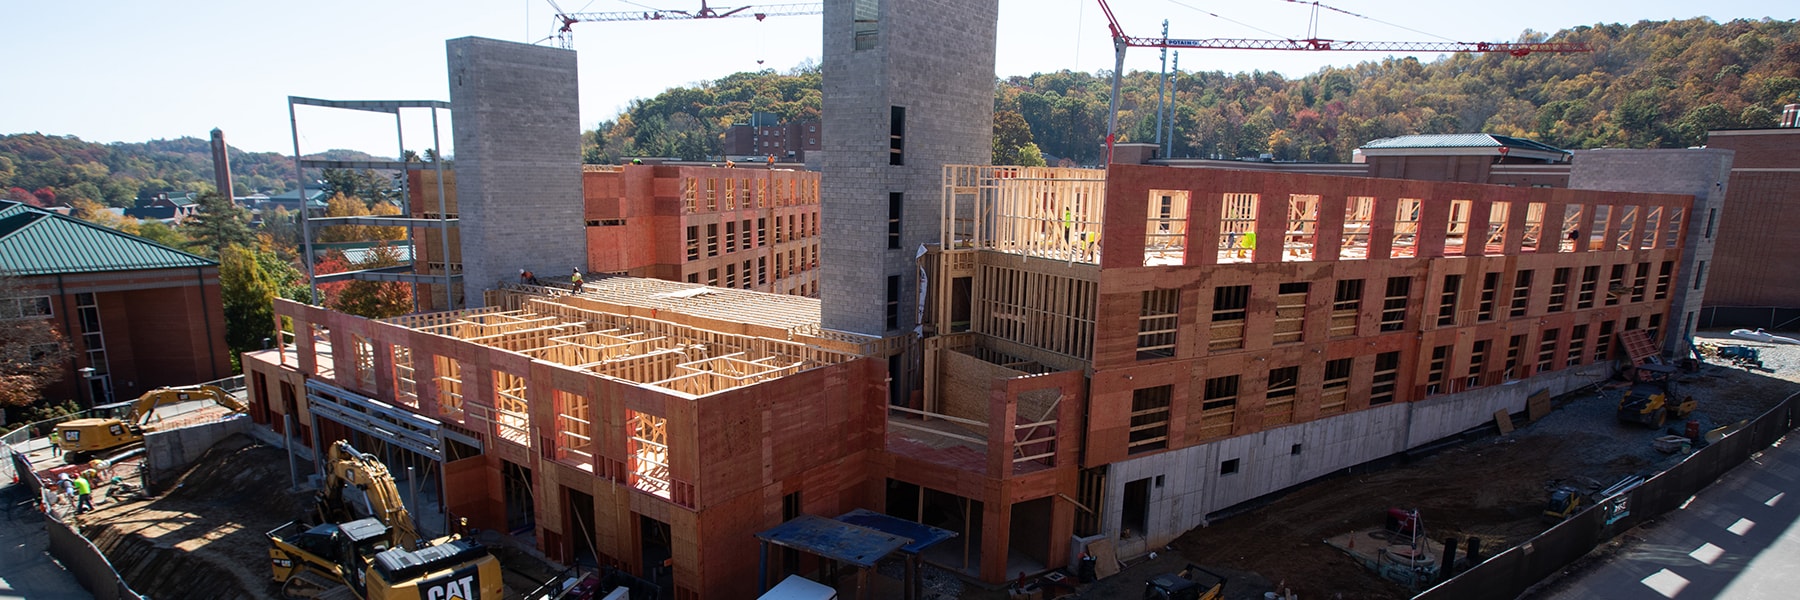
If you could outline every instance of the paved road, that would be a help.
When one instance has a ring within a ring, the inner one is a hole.
[[[29,500],[24,486],[13,486],[0,491],[0,508],[7,510],[0,518],[0,600],[93,600],[93,596],[80,587],[75,578],[49,556],[42,517],[29,506],[21,507],[20,503]]]
[[[1800,597],[1800,515],[1800,434],[1794,434],[1727,474],[1693,498],[1684,509],[1674,511],[1629,533],[1641,539],[1630,542],[1614,554],[1584,569],[1582,573],[1530,597],[1551,600],[1602,599],[1788,599]]]

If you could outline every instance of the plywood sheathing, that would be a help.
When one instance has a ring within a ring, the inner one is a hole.
[[[1170,410],[1171,448],[1267,429],[1261,414],[1268,370],[1288,366],[1301,367],[1292,417],[1297,423],[1318,418],[1323,362],[1344,357],[1354,360],[1345,410],[1367,408],[1375,354],[1401,352],[1394,401],[1421,400],[1432,346],[1454,345],[1446,372],[1465,375],[1475,340],[1496,340],[1488,362],[1497,366],[1511,335],[1526,335],[1521,365],[1533,365],[1543,332],[1555,328],[1563,334],[1555,347],[1560,369],[1572,326],[1589,324],[1587,351],[1591,356],[1600,323],[1667,313],[1669,301],[1653,299],[1576,310],[1571,282],[1567,309],[1553,314],[1547,310],[1551,271],[1567,267],[1578,277],[1583,266],[1650,264],[1679,260],[1680,245],[1605,249],[1587,244],[1555,245],[1543,242],[1539,252],[1517,252],[1529,204],[1544,203],[1544,230],[1561,231],[1560,218],[1568,205],[1611,206],[1687,207],[1688,196],[1505,188],[1460,184],[1198,169],[1174,169],[1114,165],[1109,182],[1106,231],[1108,246],[1137,247],[1143,238],[1148,196],[1154,190],[1187,190],[1192,197],[1189,236],[1215,237],[1220,200],[1226,193],[1258,193],[1262,198],[1319,195],[1321,239],[1341,222],[1348,197],[1374,197],[1368,259],[1289,261],[1282,252],[1258,253],[1250,263],[1215,264],[1207,253],[1191,253],[1185,265],[1143,267],[1138,257],[1105,255],[1099,273],[1100,292],[1093,364],[1094,410],[1090,411],[1087,460],[1091,465],[1125,460],[1132,390],[1171,384],[1175,399]],[[1176,357],[1142,362],[1136,356],[1138,317],[1145,290],[1180,289]],[[1455,257],[1442,255],[1449,200],[1471,200],[1470,230],[1485,230],[1492,201],[1511,202],[1503,247],[1474,244]],[[1210,350],[1207,343],[1214,287],[1251,285],[1242,349]],[[1207,378],[1239,375],[1237,411],[1228,430],[1201,430],[1201,396]],[[1299,343],[1275,344],[1278,283],[1310,282]],[[1416,258],[1388,259],[1397,201],[1401,198],[1422,198]],[[1360,310],[1347,336],[1332,337],[1332,283],[1359,278],[1365,282]],[[1407,318],[1398,331],[1379,332],[1383,287],[1388,277],[1410,277]],[[1464,274],[1455,325],[1438,327],[1436,317],[1445,274]],[[1502,274],[1494,321],[1473,322],[1481,276],[1489,271]],[[1508,317],[1514,275],[1524,269],[1536,270],[1527,317]],[[1285,201],[1259,206],[1258,237],[1277,240],[1287,222]],[[1590,225],[1612,240],[1623,226],[1610,220]],[[1524,366],[1517,377],[1529,376],[1532,367]],[[1515,254],[1487,255],[1500,249]],[[1662,225],[1682,229],[1686,223]]]

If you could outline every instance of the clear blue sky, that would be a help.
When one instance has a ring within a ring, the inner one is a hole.
[[[553,33],[552,8],[547,0],[344,1],[272,2],[235,0],[65,1],[0,0],[0,57],[0,133],[41,132],[104,142],[206,136],[213,127],[222,128],[233,145],[250,151],[293,152],[285,98],[290,95],[338,99],[448,99],[443,40],[467,35],[534,43]],[[651,97],[664,89],[763,67],[784,71],[820,57],[820,16],[778,18],[577,24],[574,35],[580,58],[583,129],[616,116],[631,99]],[[1512,41],[1524,30],[1552,31],[1579,25],[1707,16],[1721,22],[1741,18],[1792,20],[1800,16],[1800,2],[1621,0],[1532,3],[1467,1],[1334,0],[1326,4],[1373,19],[1320,11],[1320,37],[1349,40]],[[1068,69],[1091,72],[1112,67],[1107,26],[1095,0],[1001,0],[997,73],[1001,76]],[[1171,37],[1305,37],[1311,6],[1282,0],[1111,0],[1115,12],[1130,36],[1155,36],[1168,18]],[[1182,52],[1182,70],[1275,71],[1290,76],[1381,57],[1377,54],[1234,51]],[[391,119],[349,119],[302,113],[303,152],[348,147],[386,155],[396,150]],[[696,9],[700,0],[559,0],[565,10]],[[407,118],[408,148],[428,147],[428,114]],[[1156,51],[1138,48],[1127,57],[1127,70],[1156,70]],[[715,8],[747,3],[722,0]]]

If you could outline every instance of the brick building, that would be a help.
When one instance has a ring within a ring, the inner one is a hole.
[[[820,134],[820,123],[816,118],[783,123],[779,121],[779,116],[772,113],[758,112],[753,114],[748,123],[735,124],[726,129],[724,141],[724,154],[730,157],[762,157],[773,156],[777,162],[805,162],[809,152],[816,152],[821,149]]]
[[[866,358],[876,340],[821,331],[815,299],[613,276],[591,283],[579,294],[544,295],[509,291],[487,291],[486,308],[370,320],[280,300],[277,317],[298,333],[276,349],[244,354],[254,420],[315,449],[340,438],[423,476],[416,516],[438,524],[466,516],[474,528],[530,533],[546,556],[562,562],[598,561],[653,578],[677,598],[753,598],[759,547],[752,534],[802,514],[835,515],[873,504],[880,489],[868,473],[881,465],[881,403],[845,400],[883,397],[882,365]]]
[[[1800,327],[1800,278],[1794,277],[1791,266],[1800,263],[1800,128],[1791,126],[1782,128],[1710,131],[1708,147],[1736,151],[1721,216],[1705,224],[1709,234],[1717,227],[1717,241],[1701,322],[1710,327],[1761,327],[1791,331]],[[1800,108],[1789,108],[1789,116],[1800,112]]]
[[[630,165],[615,167],[588,165],[584,171],[583,190],[588,237],[588,269],[594,272],[700,283],[722,287],[817,297],[818,287],[820,207],[819,196],[820,176],[815,172],[750,166],[743,168],[659,165]]]
[[[0,272],[16,278],[26,297],[0,299],[0,318],[46,318],[65,336],[75,353],[60,382],[45,390],[45,398],[77,400],[85,406],[135,398],[144,392],[165,385],[188,385],[231,376],[217,262],[130,235],[16,202],[0,200]]]
[[[1105,536],[1127,557],[1153,550],[1226,508],[1346,467],[1409,450],[1491,420],[1496,410],[1520,412],[1531,393],[1558,394],[1611,376],[1625,336],[1659,337],[1666,327],[1691,210],[1692,196],[1544,189],[1252,171],[1115,165],[1102,178],[1094,171],[956,166],[947,175],[944,238],[927,260],[932,272],[923,406],[890,409],[889,435],[926,428],[936,419],[987,424],[971,436],[1007,450],[1014,462],[1080,445],[1080,461],[1044,465],[1040,485],[1009,489],[1005,470],[958,462],[953,454],[888,446],[939,468],[892,470],[889,487],[913,485],[985,506],[981,576],[993,582],[1009,564],[1064,565],[1073,551],[1069,536]],[[1057,400],[1082,402],[1084,419],[1054,419]],[[1047,395],[1006,395],[1041,378]],[[921,423],[896,427],[897,416],[916,416]]]

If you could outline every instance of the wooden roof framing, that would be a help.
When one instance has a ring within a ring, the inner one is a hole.
[[[490,308],[399,317],[386,321],[423,332],[464,340],[595,373],[693,396],[700,396],[781,377],[818,366],[848,361],[865,355],[879,344],[876,339],[819,328],[819,300],[648,279],[609,277],[587,284],[575,294],[535,295],[511,289]]]

